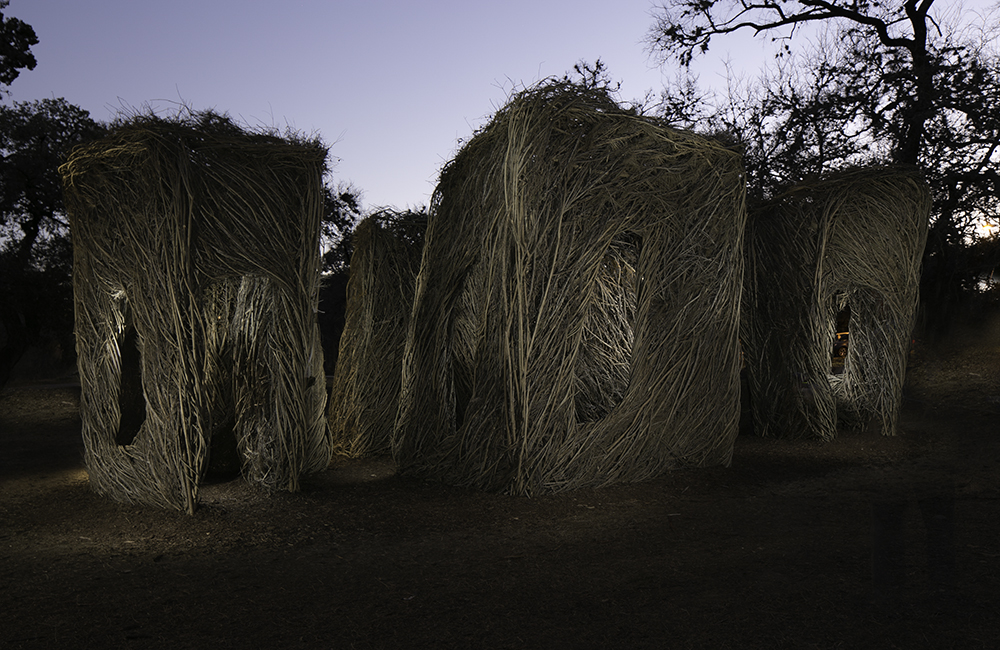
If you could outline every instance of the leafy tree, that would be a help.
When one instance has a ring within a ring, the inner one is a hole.
[[[979,219],[1000,219],[1000,116],[994,108],[1000,104],[1000,57],[992,47],[995,35],[970,22],[960,23],[944,10],[933,12],[934,0],[907,0],[901,4],[871,0],[669,0],[650,35],[655,50],[686,65],[709,48],[712,38],[743,30],[772,36],[780,45],[774,70],[753,87],[735,81],[724,103],[710,108],[689,78],[678,84],[665,103],[665,116],[680,123],[709,123],[711,129],[733,133],[745,147],[752,198],[763,198],[790,182],[847,165],[884,161],[923,167],[934,194],[934,208],[924,263],[923,299],[931,317],[953,315],[959,297],[973,292],[980,272],[965,249]],[[819,29],[821,41],[803,54],[790,47],[804,25],[812,23]],[[948,322],[940,317],[930,324],[942,334]],[[996,24],[984,17],[983,25]]]
[[[321,237],[326,249],[323,255],[323,272],[346,275],[350,262],[350,257],[353,252],[352,239],[353,230],[363,217],[361,202],[361,192],[350,185],[339,185],[335,188],[324,184],[324,210]]]
[[[71,148],[82,141],[100,135],[103,127],[91,119],[87,112],[61,99],[48,99],[34,102],[16,102],[11,106],[0,106],[0,320],[7,339],[0,350],[0,386],[7,382],[11,370],[29,346],[37,343],[44,330],[59,337],[66,354],[72,354],[72,315],[70,278],[71,250],[58,167]]]
[[[3,11],[9,4],[9,0],[0,0],[0,87],[10,85],[19,75],[21,69],[33,70],[36,65],[36,60],[29,47],[37,44],[38,40],[32,27],[16,18],[4,18]]]

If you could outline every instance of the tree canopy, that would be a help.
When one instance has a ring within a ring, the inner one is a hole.
[[[321,236],[325,249],[323,256],[323,272],[346,273],[350,264],[353,247],[353,230],[363,217],[360,191],[349,185],[332,186],[325,183],[324,188],[324,210]]]
[[[887,3],[876,0],[668,0],[650,33],[651,48],[686,67],[716,39],[741,30],[772,38],[778,45],[774,64],[755,85],[732,80],[728,96],[714,102],[704,96],[690,78],[679,83],[664,97],[664,115],[673,122],[733,134],[745,149],[751,197],[761,201],[789,184],[849,166],[886,163],[920,166],[931,185],[934,203],[924,265],[924,302],[937,314],[951,313],[956,299],[975,286],[983,270],[973,265],[965,250],[981,220],[1000,220],[1000,86],[1000,59],[996,38],[1000,24],[993,18],[959,10],[954,3],[926,0]],[[814,26],[805,39],[804,26]]]
[[[3,86],[9,86],[18,76],[22,69],[33,70],[37,62],[29,48],[38,43],[37,36],[31,26],[16,18],[4,18],[3,11],[9,4],[9,0],[0,0],[0,93]]]
[[[17,263],[22,265],[34,262],[32,256],[36,242],[64,234],[67,227],[62,202],[62,188],[57,168],[71,148],[86,139],[99,135],[103,128],[91,119],[88,112],[61,99],[46,99],[32,102],[16,102],[11,106],[0,106],[0,224],[0,231],[11,243]]]
[[[28,346],[34,344],[40,332],[47,327],[64,340],[62,348],[71,354],[72,315],[70,282],[71,250],[58,167],[73,146],[102,132],[103,127],[91,119],[88,112],[61,99],[46,99],[0,106],[0,322],[4,327],[6,341],[0,351],[0,387],[6,382],[10,371]]]

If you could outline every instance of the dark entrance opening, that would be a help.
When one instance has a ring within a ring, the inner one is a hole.
[[[832,363],[832,374],[838,374],[843,372],[845,361],[848,353],[850,326],[851,308],[849,304],[844,306],[838,313],[836,320],[836,329],[831,353]]]
[[[242,467],[242,461],[238,446],[235,429],[235,416],[230,414],[221,424],[213,428],[204,480],[208,483],[226,482],[236,478],[240,475]]]
[[[141,355],[138,344],[138,336],[134,326],[130,322],[126,326],[119,344],[120,358],[120,380],[118,401],[120,416],[119,425],[116,437],[116,443],[122,446],[132,444],[146,418],[146,404],[142,382]]]

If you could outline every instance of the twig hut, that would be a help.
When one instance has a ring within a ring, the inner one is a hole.
[[[328,417],[335,453],[355,457],[364,455],[389,453],[392,433],[398,405],[402,359],[411,309],[416,275],[419,269],[427,215],[384,211],[363,220],[354,231],[354,251],[350,263],[345,320],[328,408]]]
[[[834,438],[839,416],[853,426],[880,419],[883,434],[894,433],[900,403],[909,343],[917,307],[920,267],[930,207],[929,190],[917,171],[898,168],[864,168],[845,171],[794,187],[750,213],[747,238],[748,262],[744,300],[743,336],[755,421],[755,431],[764,436]],[[839,312],[850,310],[848,351],[841,375],[831,375],[831,357]]]
[[[434,195],[404,355],[399,411],[393,441],[394,456],[403,471],[462,485],[524,494],[647,479],[675,466],[729,464],[739,416],[738,316],[741,290],[745,197],[740,156],[716,141],[672,129],[619,107],[605,92],[555,82],[516,95],[445,167]]]
[[[326,149],[319,143],[244,132],[225,117],[206,112],[175,121],[141,116],[119,126],[106,138],[77,148],[61,168],[74,247],[74,288],[85,458],[94,490],[120,501],[149,503],[194,512],[199,483],[220,440],[234,440],[243,474],[249,480],[270,489],[298,490],[300,475],[326,468],[331,453],[324,416],[325,396],[321,348],[316,318],[319,274],[319,231]]]

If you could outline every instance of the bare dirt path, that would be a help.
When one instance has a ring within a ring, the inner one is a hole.
[[[913,368],[900,436],[886,439],[867,432],[844,432],[834,443],[777,441],[740,436],[732,468],[679,471],[650,482],[529,499],[468,491],[397,476],[387,460],[339,461],[296,494],[262,495],[239,480],[203,486],[202,506],[194,516],[110,502],[90,492],[81,459],[77,387],[39,384],[8,387],[0,395],[0,648],[871,648],[1000,648],[1000,349],[939,355]],[[886,535],[903,542],[899,587],[884,581],[887,558],[878,554],[873,578],[873,544]]]

